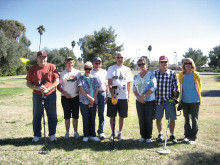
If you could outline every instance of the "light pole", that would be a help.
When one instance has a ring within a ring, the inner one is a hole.
[[[173,52],[175,53],[174,58],[174,64],[178,65],[177,60],[177,52]]]

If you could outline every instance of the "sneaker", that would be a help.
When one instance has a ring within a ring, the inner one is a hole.
[[[89,140],[91,140],[97,142],[101,140],[97,137],[91,137],[90,135]]]
[[[163,134],[158,134],[158,138],[155,139],[158,141],[162,141],[163,139]]]
[[[150,139],[146,139],[146,143],[151,143],[153,141]]]
[[[118,133],[118,139],[120,140],[124,140],[124,138],[122,134],[123,133]]]
[[[188,143],[189,144],[193,145],[197,143],[193,140],[189,140]]]
[[[114,141],[112,140],[115,139],[115,133],[112,133],[109,139],[110,141]]]
[[[105,135],[106,134],[102,133],[100,134],[99,135],[100,140],[101,139],[105,139]]]
[[[74,137],[75,139],[79,139],[80,137],[81,136],[77,133],[79,132],[74,132]]]
[[[140,141],[138,142],[143,142],[147,139],[142,138],[138,140]]]
[[[175,144],[179,142],[177,140],[174,136],[173,134],[171,137],[170,135],[170,140]]]
[[[34,136],[34,139],[33,137],[32,142],[37,142],[42,139],[41,138],[41,137]]]
[[[183,140],[183,142],[188,143],[189,141],[189,139],[185,137]]]
[[[66,132],[65,137],[64,135],[64,139],[68,139],[69,137],[69,132]]]
[[[86,142],[88,142],[89,137],[88,139],[88,137],[83,137],[83,141]]]
[[[57,141],[57,137],[56,139],[55,135],[56,134],[49,136],[49,140],[52,141],[50,142]]]

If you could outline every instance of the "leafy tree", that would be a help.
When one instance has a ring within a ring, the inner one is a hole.
[[[149,62],[150,60],[150,53],[152,49],[152,46],[150,45],[148,46],[149,56]]]
[[[219,68],[220,68],[220,45],[215,47],[214,47],[212,51],[209,52],[209,56],[210,62],[208,63],[210,67]]]
[[[45,33],[45,28],[42,26],[44,25],[40,25],[37,29],[40,35],[40,41],[39,46],[39,50],[40,52],[41,41],[41,37],[43,34],[44,31]]]
[[[30,50],[26,47],[29,46],[24,44],[22,39],[19,40],[19,43],[16,39],[12,38],[9,38],[7,34],[2,30],[0,30],[0,70],[0,75],[4,75],[5,76],[10,75],[14,75],[20,73],[21,73],[19,68],[24,68],[19,66],[23,65],[22,64],[19,59],[20,57],[24,57],[28,54],[26,53]],[[25,38],[24,36],[23,38]],[[28,39],[27,41],[29,41]]]
[[[195,63],[196,67],[199,67],[205,64],[206,64],[208,58],[206,57],[208,56],[203,56],[203,52],[200,51],[202,50],[194,50],[191,48],[189,48],[188,52],[184,53],[186,54],[182,56],[185,58],[189,58],[188,57],[193,59],[194,63]]]
[[[10,39],[14,39],[18,41],[19,41],[19,39],[23,36],[25,36],[26,28],[23,24],[15,20],[6,20],[0,19],[0,29],[2,29],[5,33],[6,36]]]
[[[102,58],[103,66],[104,68],[109,66],[115,63],[115,59],[116,53],[122,50],[123,45],[121,45],[117,46],[115,42],[117,37],[112,27],[108,28],[110,29],[103,28],[102,27],[100,31],[94,31],[94,34],[92,35],[87,35],[82,38],[79,39],[78,45],[79,45],[82,52],[82,54],[81,56],[84,62],[88,61],[92,61],[94,57],[98,57]]]

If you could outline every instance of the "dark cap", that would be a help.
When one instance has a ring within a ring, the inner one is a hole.
[[[67,57],[66,56],[65,61],[75,60],[71,57]]]
[[[168,61],[168,57],[166,56],[160,56],[159,61]]]
[[[99,57],[95,57],[93,61],[94,62],[98,61],[102,62],[101,58]]]
[[[44,51],[40,51],[37,53],[37,57],[42,56],[47,57],[47,53]]]

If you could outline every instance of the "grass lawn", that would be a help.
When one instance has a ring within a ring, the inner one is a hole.
[[[106,117],[105,133],[107,138],[100,142],[93,142],[83,143],[82,139],[76,140],[73,137],[73,130],[71,127],[71,137],[67,140],[64,139],[65,131],[62,107],[60,101],[60,93],[57,91],[57,109],[58,117],[57,134],[58,142],[51,143],[47,138],[47,142],[51,150],[48,154],[40,154],[39,152],[44,145],[43,140],[38,143],[31,142],[33,136],[32,123],[32,90],[26,87],[25,76],[0,77],[0,164],[88,164],[186,164],[220,164],[220,88],[220,74],[206,73],[201,73],[201,77],[203,82],[203,87],[202,94],[203,98],[199,114],[199,128],[198,137],[196,145],[190,145],[182,142],[184,130],[183,128],[184,122],[184,118],[182,115],[177,117],[175,135],[179,142],[175,145],[168,141],[167,148],[172,152],[168,155],[160,155],[156,152],[163,148],[163,143],[158,143],[155,140],[158,135],[154,119],[153,140],[152,144],[142,143],[138,141],[140,137],[138,121],[135,103],[135,96],[131,94],[129,105],[129,115],[125,122],[123,132],[126,140],[118,142],[116,139],[115,144],[117,151],[111,151],[112,147],[112,143],[108,139],[111,133],[110,129],[109,118]],[[83,136],[82,123],[82,119],[80,114],[79,125],[79,134]],[[165,135],[167,125],[167,121],[163,120],[163,131]],[[118,131],[118,117],[116,120],[116,131]],[[96,129],[98,124],[98,120],[96,120]],[[48,133],[47,126],[45,131]]]

